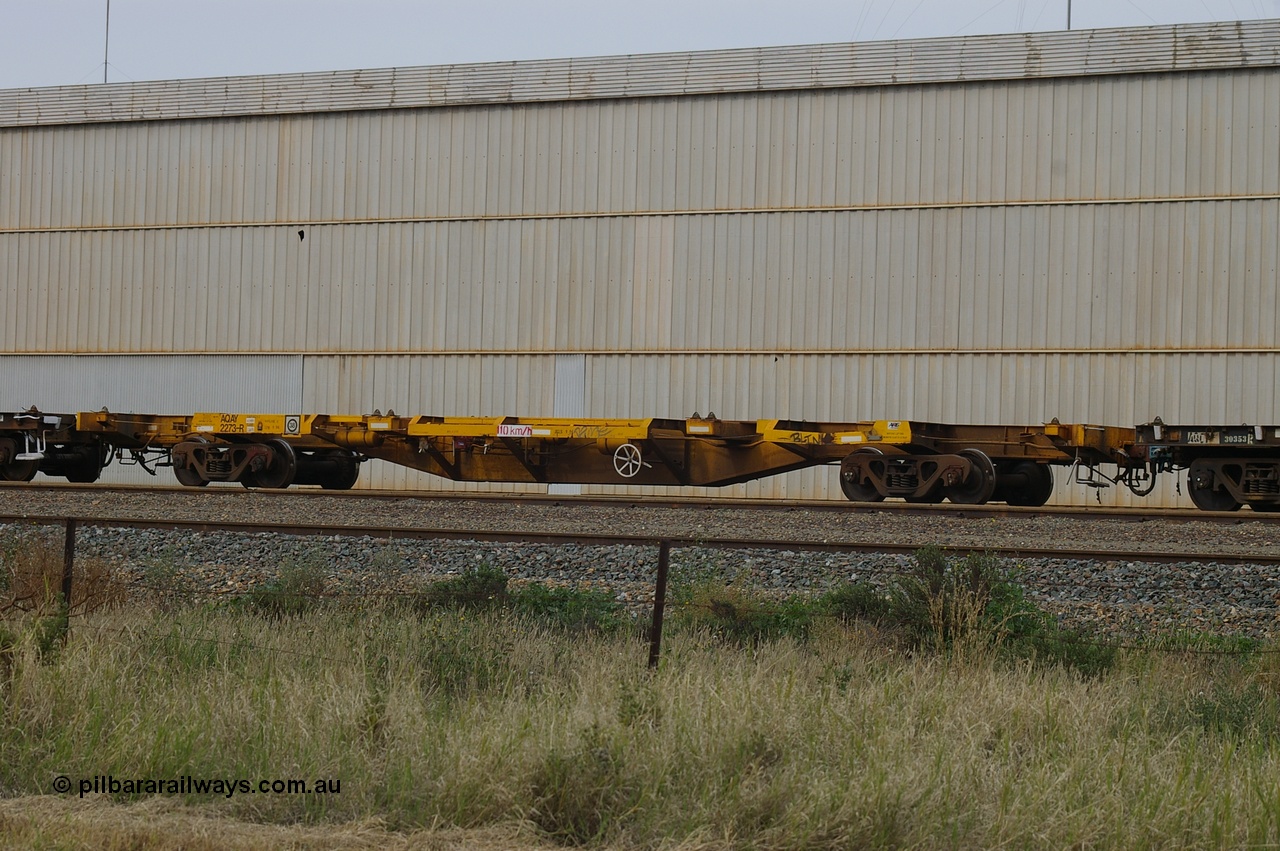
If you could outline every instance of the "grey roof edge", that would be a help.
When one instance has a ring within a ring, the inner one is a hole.
[[[1280,66],[1280,19],[847,43],[339,71],[0,90],[0,127],[181,119],[507,103],[670,96],[778,90],[836,88]]]

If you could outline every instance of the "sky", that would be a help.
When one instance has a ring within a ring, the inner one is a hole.
[[[179,0],[0,0],[0,89],[95,84],[133,81],[663,52],[1067,29],[1068,6],[1073,29],[1280,17],[1280,0],[626,0]]]

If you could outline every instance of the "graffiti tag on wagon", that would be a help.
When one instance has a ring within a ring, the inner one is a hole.
[[[606,437],[612,434],[614,429],[612,427],[599,425],[575,425],[572,430],[572,436],[575,438],[597,439]]]
[[[801,432],[797,431],[791,433],[787,438],[787,442],[799,444],[805,444],[818,445],[831,440],[831,435],[819,432]]]

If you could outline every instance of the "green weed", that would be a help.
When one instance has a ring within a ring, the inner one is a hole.
[[[756,592],[739,583],[726,584],[713,580],[705,580],[679,590],[674,600],[672,623],[676,628],[705,630],[720,639],[742,646],[749,646],[785,638],[806,639],[822,613],[811,598],[800,596],[779,597]]]
[[[473,609],[485,609],[504,605],[507,601],[507,577],[501,569],[486,564],[465,570],[456,577],[432,581],[416,594],[411,605],[420,613],[428,613],[441,610]]]
[[[1276,694],[1265,689],[1256,682],[1214,682],[1209,688],[1189,697],[1187,701],[1187,710],[1192,718],[1208,732],[1238,740],[1275,741],[1280,737],[1280,707]]]
[[[188,567],[174,547],[166,547],[160,553],[144,562],[140,571],[141,584],[148,598],[161,608],[167,610],[178,609],[192,604],[198,597],[196,584],[189,576]]]
[[[501,569],[485,565],[470,569],[455,577],[431,582],[414,596],[410,606],[421,615],[444,611],[473,611],[499,610],[511,612],[541,626],[577,632],[613,633],[627,625],[629,621],[622,606],[607,592],[566,586],[555,587],[537,583],[529,583],[519,587],[509,587],[507,577]]]
[[[846,583],[821,595],[816,602],[819,609],[826,614],[837,618],[844,622],[867,621],[874,623],[884,622],[890,617],[892,610],[892,599],[886,591],[865,582]]]
[[[638,789],[628,781],[624,754],[619,746],[599,724],[591,724],[581,735],[577,744],[567,749],[553,748],[535,770],[530,781],[531,819],[543,832],[562,844],[582,845],[605,839],[632,810],[638,797]]]
[[[328,558],[321,550],[311,550],[283,561],[275,579],[255,588],[234,603],[267,618],[297,617],[321,605],[325,597],[325,577],[328,565]]]
[[[510,606],[514,612],[543,626],[575,632],[614,633],[626,627],[629,622],[621,605],[612,595],[602,591],[561,586],[551,587],[540,584],[528,584],[511,593]]]

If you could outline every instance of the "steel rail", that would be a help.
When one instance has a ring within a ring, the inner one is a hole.
[[[139,529],[209,533],[269,534],[310,537],[461,540],[483,542],[609,547],[620,546],[655,547],[666,541],[671,548],[752,549],[799,552],[911,555],[920,549],[920,545],[885,541],[841,541],[802,539],[770,539],[542,532],[530,531],[249,522],[239,521],[205,521],[53,515],[0,515],[0,524],[63,526],[72,520],[80,527]],[[1066,547],[1061,548],[951,545],[941,548],[949,553],[984,553],[1011,559],[1066,559],[1086,561],[1157,563],[1199,563],[1280,565],[1280,554],[1255,554],[1134,550],[1090,550]]]
[[[885,513],[899,515],[929,515],[941,517],[1018,517],[1023,518],[1052,517],[1129,522],[1159,520],[1237,525],[1244,523],[1280,524],[1280,513],[1248,512],[1208,512],[1196,509],[1070,506],[1017,507],[1000,504],[974,505],[905,503],[901,502],[855,503],[844,500],[765,499],[742,497],[707,497],[612,495],[563,495],[539,493],[491,492],[398,491],[366,489],[339,491],[309,488],[278,491],[230,486],[214,486],[198,489],[170,486],[0,482],[0,499],[9,491],[132,495],[147,494],[166,496],[181,495],[192,499],[241,497],[250,493],[274,498],[402,500],[458,502],[523,503],[635,508],[675,508],[717,510],[785,511],[792,510],[845,513]]]

